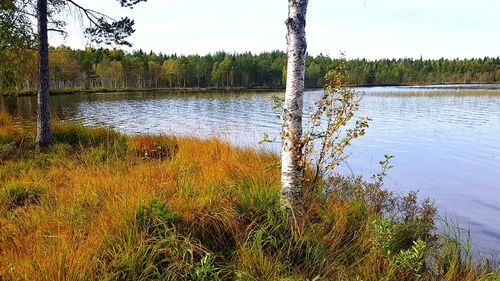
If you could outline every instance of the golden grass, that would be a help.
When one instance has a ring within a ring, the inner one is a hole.
[[[7,151],[0,160],[0,280],[45,280],[134,279],[209,280],[213,279],[266,280],[293,278],[287,280],[357,280],[414,280],[418,275],[403,275],[403,271],[392,264],[373,246],[373,232],[368,222],[377,216],[365,204],[319,193],[308,194],[309,208],[304,221],[297,228],[289,226],[287,216],[279,210],[279,168],[277,155],[256,150],[236,148],[218,139],[203,140],[185,137],[132,136],[123,141],[122,136],[102,129],[95,131],[75,125],[62,129],[56,128],[60,140],[51,148],[41,153],[36,152],[21,139],[32,139],[29,132],[14,126],[7,115],[0,114],[0,136],[14,141],[16,151]],[[480,270],[475,267],[463,272],[455,268],[436,274],[420,272],[425,280],[474,280],[492,270]],[[13,207],[8,189],[15,185],[34,185],[41,188],[36,201],[26,201],[25,205]],[[176,214],[175,223],[161,224],[165,212]],[[151,208],[150,217],[138,219],[139,207]],[[153,233],[140,228],[140,219],[149,224],[150,229],[161,230]],[[158,143],[164,145],[169,157],[148,157],[167,155],[158,152]],[[156,207],[152,202],[161,202],[165,207]]]
[[[155,198],[162,200],[180,215],[183,225],[193,228],[203,236],[212,236],[216,240],[231,228],[236,232],[237,215],[234,210],[239,184],[242,180],[266,178],[270,187],[278,188],[278,179],[276,171],[271,172],[266,168],[276,161],[276,156],[253,151],[236,149],[216,139],[202,140],[191,138],[178,138],[179,149],[173,161],[147,160],[132,158],[113,159],[105,163],[95,163],[84,158],[84,153],[70,154],[59,160],[49,151],[42,155],[33,155],[23,161],[29,162],[23,167],[18,167],[16,162],[3,162],[1,184],[27,181],[45,186],[43,202],[11,212],[3,210],[0,220],[0,268],[3,275],[15,272],[16,276],[35,278],[42,272],[51,280],[57,280],[80,274],[88,274],[95,250],[102,245],[110,229],[121,226],[140,204]],[[140,136],[131,139],[135,144],[145,138]]]

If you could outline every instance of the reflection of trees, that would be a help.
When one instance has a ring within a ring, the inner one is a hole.
[[[6,111],[11,115],[16,117],[28,120],[36,120],[36,111],[37,113],[36,107],[37,103],[36,102],[36,97],[18,97],[20,98],[12,97],[6,97],[4,98],[0,98],[0,110]]]

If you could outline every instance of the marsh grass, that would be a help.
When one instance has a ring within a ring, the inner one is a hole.
[[[38,154],[27,139],[33,139],[33,129],[22,129],[13,125],[8,117],[0,115],[0,138],[15,148],[2,161],[0,168],[0,280],[498,280],[498,267],[485,260],[474,258],[471,251],[465,251],[461,237],[437,232],[434,227],[435,210],[429,202],[416,200],[416,195],[397,196],[383,189],[380,184],[370,184],[359,179],[335,177],[322,181],[318,188],[306,192],[307,209],[303,220],[290,224],[290,217],[279,208],[279,168],[276,155],[256,150],[235,148],[217,139],[200,140],[196,138],[156,136],[124,136],[108,129],[90,128],[72,124],[59,124],[54,127],[55,145]]]
[[[0,196],[0,201],[4,205],[9,209],[13,209],[25,206],[31,204],[37,204],[40,202],[42,194],[44,193],[44,189],[38,185],[34,184],[13,183],[15,184],[10,184],[4,187]]]

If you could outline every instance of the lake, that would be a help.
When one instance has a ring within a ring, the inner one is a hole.
[[[379,172],[378,162],[384,158],[384,154],[395,155],[385,186],[398,193],[419,190],[420,197],[432,197],[439,207],[440,215],[460,223],[463,228],[470,228],[475,249],[500,253],[500,90],[494,86],[485,87],[477,86],[390,87],[357,88],[363,96],[358,116],[366,116],[373,119],[365,137],[355,141],[349,150],[350,158],[339,170],[343,173],[361,174],[368,179],[371,175]],[[126,93],[82,94],[55,96],[51,98],[52,111],[61,121],[77,121],[87,125],[100,125],[109,126],[128,134],[141,133],[193,135],[203,137],[215,136],[224,138],[237,145],[258,147],[264,133],[278,138],[281,123],[272,109],[271,93],[209,94],[170,94],[158,92],[154,93]],[[36,115],[36,97],[0,98],[0,107],[22,120],[34,119]],[[310,108],[321,94],[320,89],[305,92],[305,109]],[[268,144],[263,148],[279,151],[279,144]]]

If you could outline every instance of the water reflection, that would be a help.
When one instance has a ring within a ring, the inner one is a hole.
[[[349,166],[345,165],[340,170],[345,173],[353,172],[367,177],[378,172],[378,162],[386,154],[396,155],[393,161],[394,167],[387,182],[392,189],[401,192],[418,189],[422,195],[435,198],[442,214],[457,220],[464,225],[470,225],[474,240],[481,247],[500,249],[500,159],[500,91],[492,89],[483,90],[473,87],[467,89],[441,88],[390,87],[386,88],[366,88],[358,89],[365,94],[358,116],[367,116],[373,119],[365,137],[355,142],[350,149]],[[280,123],[272,109],[271,94],[176,94],[154,93],[118,93],[56,96],[51,98],[52,113],[59,119],[65,121],[78,121],[88,125],[99,125],[110,126],[126,133],[158,133],[192,135],[203,137],[215,135],[226,138],[237,145],[256,146],[264,132],[274,136],[279,136]],[[36,115],[36,99],[32,97],[0,98],[0,107],[23,120],[34,119]],[[308,91],[305,96],[304,108],[311,108],[321,91]],[[278,151],[278,143],[265,148]]]

